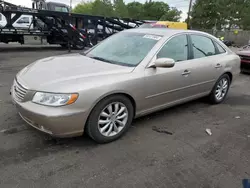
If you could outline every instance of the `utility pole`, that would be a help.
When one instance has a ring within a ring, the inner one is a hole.
[[[72,12],[72,0],[70,0],[70,12]]]
[[[189,5],[188,15],[187,20],[188,28],[190,28],[190,16],[192,5],[193,0],[190,0]]]

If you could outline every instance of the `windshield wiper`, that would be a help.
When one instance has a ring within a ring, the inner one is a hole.
[[[104,58],[95,56],[90,56],[90,58],[91,58],[102,61],[110,63],[114,63],[113,62]]]
[[[193,44],[193,47],[197,49],[199,51],[204,55],[207,56],[207,54],[199,48],[197,47]]]
[[[130,67],[134,67],[135,65],[125,63],[111,60],[106,59],[101,57],[93,56],[89,56],[87,57],[91,58],[105,62],[117,65]]]

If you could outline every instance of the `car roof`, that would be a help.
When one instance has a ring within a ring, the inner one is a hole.
[[[200,32],[202,31],[188,30],[175,29],[161,28],[137,28],[133,29],[129,29],[122,31],[125,32],[132,32],[148,34],[157,35],[167,36],[171,36],[176,34],[187,33],[191,33],[202,34],[209,35],[208,33]]]

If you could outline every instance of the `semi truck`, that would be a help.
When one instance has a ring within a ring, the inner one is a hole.
[[[0,13],[1,17],[0,28],[0,42],[6,43],[15,42],[22,44],[58,44],[63,47],[81,49],[85,47],[94,45],[99,41],[117,32],[127,29],[138,27],[143,23],[143,21],[126,18],[116,18],[114,17],[110,18],[106,17],[71,13],[70,7],[62,3],[48,2],[44,0],[33,0],[32,4],[32,8],[22,7],[0,0]]]

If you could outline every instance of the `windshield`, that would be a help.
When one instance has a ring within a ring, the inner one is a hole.
[[[55,6],[55,11],[62,12],[69,12],[67,7],[57,6]]]
[[[110,63],[122,65],[127,66],[137,66],[145,57],[153,47],[161,38],[161,36],[157,35],[149,35],[141,33],[123,32],[121,32],[110,37],[105,40],[86,54],[85,55],[89,57]]]

